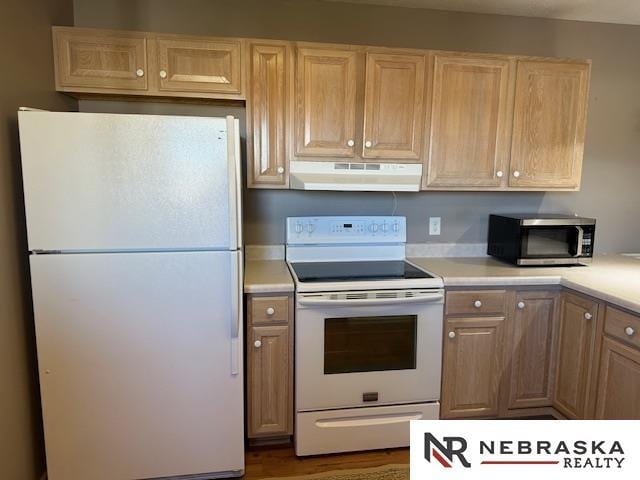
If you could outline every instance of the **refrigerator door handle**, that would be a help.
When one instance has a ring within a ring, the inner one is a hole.
[[[232,256],[232,263],[231,267],[232,273],[232,296],[231,319],[231,375],[239,375],[240,355],[242,355],[241,340],[241,323],[243,316],[243,258],[241,252],[235,252]]]
[[[242,197],[241,160],[239,130],[239,120],[231,116],[227,116],[227,146],[229,181],[230,239],[231,249],[241,248],[242,240],[242,232],[241,203]]]

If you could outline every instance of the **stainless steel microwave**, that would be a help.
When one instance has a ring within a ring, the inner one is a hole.
[[[490,215],[489,224],[488,247],[488,254],[495,257],[514,264],[523,266],[546,265],[576,265],[588,263],[593,258],[596,219],[556,214],[504,214],[502,215]]]

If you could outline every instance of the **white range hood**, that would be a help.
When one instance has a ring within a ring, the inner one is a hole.
[[[291,189],[308,190],[361,191],[411,191],[416,192],[420,190],[422,171],[422,164],[382,163],[359,163],[304,161],[291,161],[290,166],[290,185]]]

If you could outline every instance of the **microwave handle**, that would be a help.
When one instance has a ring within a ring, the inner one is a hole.
[[[580,226],[575,226],[578,235],[577,236],[577,240],[576,253],[573,257],[581,257],[583,252],[583,243],[584,231],[582,227]]]

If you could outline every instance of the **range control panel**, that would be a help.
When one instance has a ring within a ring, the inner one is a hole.
[[[356,217],[338,216],[324,216],[320,217],[287,217],[287,244],[366,244],[389,243],[406,243],[406,218],[402,216],[370,216],[366,217],[360,216]]]

